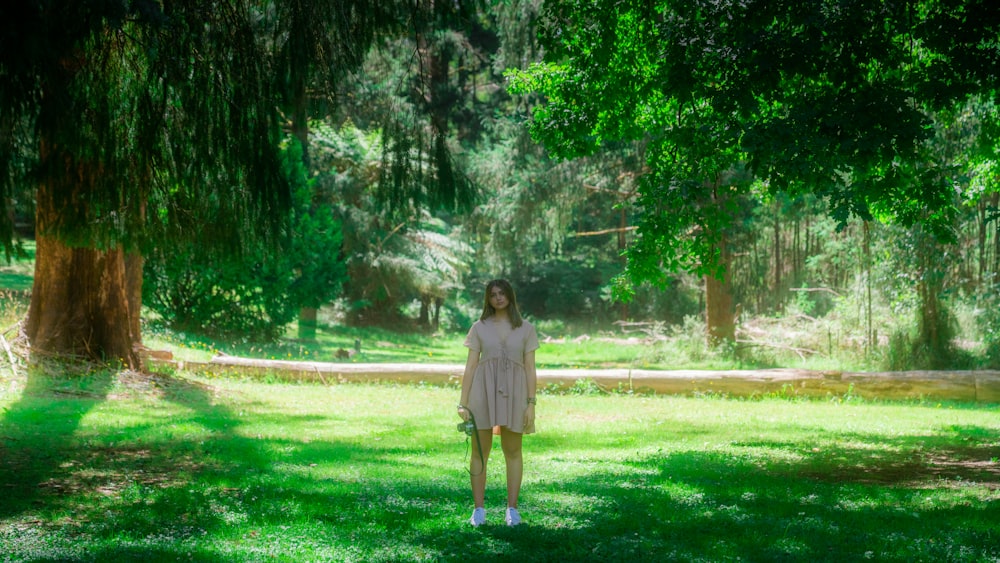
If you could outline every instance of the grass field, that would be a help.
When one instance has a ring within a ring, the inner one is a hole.
[[[101,371],[84,378],[42,377],[0,380],[0,561],[449,561],[509,559],[519,561],[1000,561],[1000,408],[994,406],[870,403],[855,401],[738,400],[620,395],[542,395],[539,402],[539,433],[525,438],[526,476],[521,505],[525,525],[511,530],[502,525],[503,467],[499,450],[493,453],[487,496],[489,525],[474,530],[465,523],[470,511],[465,437],[455,430],[457,389],[424,386],[275,384],[177,375],[142,376]]]

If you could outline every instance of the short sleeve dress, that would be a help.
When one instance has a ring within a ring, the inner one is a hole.
[[[499,426],[507,427],[511,431],[521,433],[533,433],[535,428],[524,428],[524,414],[527,408],[528,389],[525,367],[525,355],[539,348],[536,330],[529,322],[523,321],[520,327],[511,331],[505,338],[501,338],[492,321],[477,321],[471,328],[464,343],[469,349],[479,352],[479,362],[472,381],[468,407],[475,419],[478,430],[484,430]]]

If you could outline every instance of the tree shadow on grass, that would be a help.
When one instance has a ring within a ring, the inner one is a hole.
[[[1000,503],[936,502],[926,489],[876,486],[863,482],[825,482],[800,474],[792,465],[776,472],[744,457],[723,453],[685,452],[649,457],[630,462],[633,472],[598,472],[571,481],[537,484],[527,496],[524,511],[528,524],[520,528],[486,527],[479,538],[462,534],[464,555],[470,559],[499,558],[521,561],[848,561],[869,559],[903,561],[982,561],[1000,557],[995,524],[1000,515]],[[421,537],[429,549],[443,550],[456,538],[447,532]]]
[[[0,528],[0,542],[16,559],[33,560],[244,560],[266,552],[292,561],[296,551],[363,555],[391,539],[390,531],[401,521],[420,516],[421,506],[456,505],[464,486],[440,479],[425,487],[399,479],[402,459],[421,460],[422,445],[377,447],[352,441],[309,441],[299,437],[263,437],[240,434],[245,419],[214,399],[212,388],[178,377],[161,382],[161,398],[190,410],[185,414],[172,414],[169,420],[127,426],[119,435],[105,429],[93,435],[81,431],[81,420],[109,395],[112,376],[107,381],[89,382],[87,392],[75,392],[52,413],[52,383],[33,382],[20,400],[9,409],[0,425],[0,434],[10,442],[0,466],[0,477],[17,495],[1,503],[0,516],[7,529]],[[322,463],[358,467],[356,479],[327,478],[316,473]],[[297,425],[325,417],[265,412],[254,416]],[[267,535],[284,528],[301,538],[274,538]],[[375,539],[371,542],[345,540],[344,534]],[[165,424],[181,428],[175,434],[163,433]],[[328,555],[320,558],[338,560],[341,556]],[[50,536],[39,544],[37,537]]]
[[[267,465],[269,457],[254,441],[233,432],[242,422],[224,407],[213,404],[211,389],[182,379],[148,375],[152,387],[158,387],[161,398],[189,407],[193,413],[184,421],[207,428],[213,441],[188,441],[183,436],[172,443],[163,441],[143,442],[137,438],[147,429],[142,425],[128,427],[128,432],[118,436],[99,435],[81,431],[81,421],[100,404],[115,399],[108,394],[119,381],[119,374],[107,370],[73,378],[29,375],[22,397],[5,411],[0,423],[0,479],[5,497],[0,505],[0,519],[25,525],[46,524],[50,514],[72,514],[63,518],[77,518],[76,524],[98,521],[85,500],[120,498],[129,488],[168,491],[181,490],[202,471],[213,471],[223,474]],[[213,443],[227,443],[226,452],[239,457],[234,459],[210,455]],[[186,515],[167,509],[162,516],[186,519]],[[142,519],[128,522],[142,527]],[[147,529],[156,529],[161,524],[151,523]]]
[[[790,452],[799,459],[789,470],[799,475],[823,481],[908,487],[918,489],[966,486],[972,484],[1000,492],[1000,430],[975,426],[950,426],[933,435],[887,437],[862,433],[838,433],[836,442],[819,440],[813,445],[772,440],[740,442],[733,444],[742,447]]]
[[[0,518],[10,518],[40,503],[40,497],[58,491],[57,478],[69,472],[64,462],[79,448],[75,435],[82,419],[99,404],[105,400],[113,384],[113,374],[109,371],[101,371],[74,378],[61,380],[30,373],[20,399],[4,412],[0,424],[0,484],[4,501],[0,506]]]
[[[467,525],[468,481],[460,469],[449,473],[425,457],[430,440],[392,441],[383,446],[371,441],[309,441],[303,436],[260,437],[244,435],[241,415],[215,399],[211,387],[176,378],[163,385],[162,398],[188,410],[171,416],[170,424],[202,428],[196,435],[162,433],[162,427],[131,426],[123,437],[77,436],[81,420],[99,400],[74,395],[64,406],[66,416],[54,417],[29,393],[3,418],[2,434],[33,431],[40,424],[56,424],[57,447],[14,450],[47,468],[21,482],[36,487],[10,509],[3,503],[3,518],[39,510],[42,505],[90,501],[73,509],[76,522],[42,523],[61,536],[43,545],[37,554],[17,535],[21,557],[26,560],[149,561],[169,560],[402,561],[420,560],[613,561],[727,561],[960,560],[987,560],[1000,556],[994,530],[1000,506],[980,499],[934,500],[942,486],[934,472],[911,472],[910,478],[871,480],[870,472],[895,459],[929,466],[937,456],[956,456],[956,442],[971,459],[990,455],[1000,437],[994,428],[957,427],[939,436],[901,436],[889,441],[880,436],[858,434],[830,440],[817,451],[797,443],[775,441],[738,443],[725,450],[656,453],[596,464],[597,471],[565,480],[547,479],[530,473],[521,501],[526,525],[511,529],[502,525],[502,509],[490,503],[490,524],[477,530]],[[257,411],[274,422],[320,421],[316,415]],[[4,459],[2,476],[17,478]],[[876,457],[880,447],[897,453],[893,456]],[[493,462],[491,474],[502,473],[502,463]],[[908,458],[910,450],[922,452],[922,457]],[[782,455],[760,455],[762,449]],[[503,492],[490,490],[492,500]]]

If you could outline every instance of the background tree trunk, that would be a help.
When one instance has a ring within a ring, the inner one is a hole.
[[[781,210],[780,203],[776,200],[772,205],[774,213],[773,240],[774,248],[774,286],[772,294],[774,298],[772,305],[776,311],[783,311],[783,270],[781,220]]]
[[[298,73],[293,81],[292,120],[292,134],[300,142],[302,153],[302,160],[306,170],[310,170],[308,107],[308,100],[304,75]],[[317,333],[317,307],[303,307],[299,310],[297,333],[300,340],[315,340]]]
[[[418,319],[418,325],[425,328],[430,327],[430,307],[432,298],[427,295],[421,295],[419,299],[421,304]]]
[[[304,307],[299,310],[297,335],[299,339],[306,340],[313,340],[316,338],[318,323],[318,309],[311,307]]]
[[[707,331],[710,345],[716,345],[724,341],[735,341],[735,322],[730,280],[731,259],[724,236],[719,243],[719,257],[722,274],[721,278],[711,275],[705,275],[705,298]]]

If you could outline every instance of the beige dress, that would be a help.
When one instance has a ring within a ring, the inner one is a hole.
[[[524,414],[527,408],[528,389],[525,367],[525,355],[539,348],[536,330],[529,322],[523,321],[521,326],[509,332],[505,338],[498,332],[492,319],[477,321],[471,328],[463,345],[479,353],[479,362],[473,378],[468,407],[475,418],[477,428],[481,430],[502,426],[519,433],[533,433],[535,428],[524,428]]]

